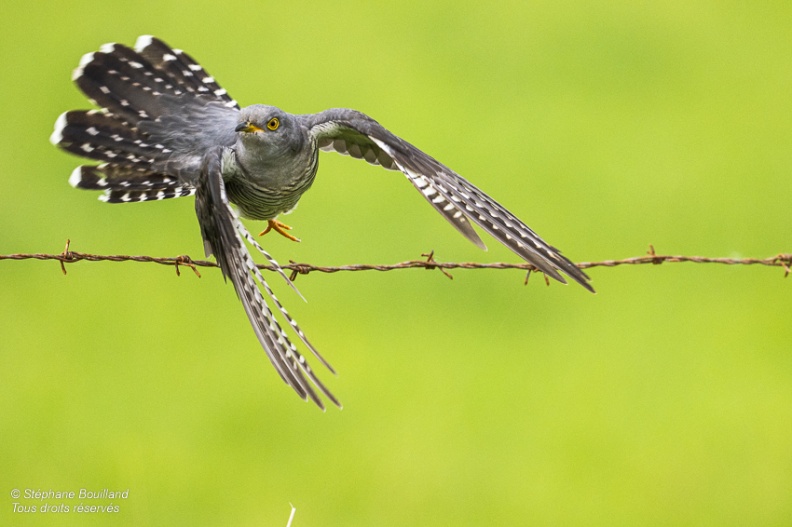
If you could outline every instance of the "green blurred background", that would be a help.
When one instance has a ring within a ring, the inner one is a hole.
[[[216,270],[204,269],[202,278],[151,264],[81,262],[62,274],[56,262],[0,262],[0,525],[286,525],[291,503],[297,507],[294,525],[787,525],[792,524],[792,282],[777,268],[682,264],[591,270],[598,295],[534,278],[525,288],[519,271],[456,271],[453,280],[422,270],[299,277],[304,303],[275,278],[276,290],[339,374],[322,376],[346,406],[323,413],[298,399],[270,367],[232,290]],[[9,2],[3,6],[0,95],[0,253],[61,251],[68,237],[74,250],[93,253],[203,256],[192,199],[112,207],[66,184],[77,160],[48,144],[54,120],[65,110],[88,106],[69,78],[82,55],[111,40],[132,44],[139,34],[154,34],[194,55],[242,105],[262,102],[301,114],[341,105],[362,110],[484,188],[575,261],[641,256],[651,242],[660,253],[764,257],[791,251],[792,154],[792,5],[788,2],[398,2]],[[493,242],[484,254],[449,227],[400,175],[339,156],[323,153],[318,181],[287,221],[304,241],[299,245],[274,235],[263,241],[276,258],[329,265],[403,262],[432,249],[444,261],[516,261]],[[11,504],[42,505],[10,496],[13,489],[29,490],[130,489],[117,514],[13,514]]]

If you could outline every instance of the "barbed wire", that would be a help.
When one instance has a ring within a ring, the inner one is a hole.
[[[298,275],[313,272],[331,273],[361,271],[388,271],[415,268],[421,268],[429,270],[439,269],[447,278],[454,279],[448,270],[461,269],[517,269],[527,271],[526,283],[531,272],[539,270],[529,263],[494,262],[490,263],[468,262],[443,262],[435,260],[433,252],[421,254],[424,260],[411,260],[393,264],[357,264],[337,266],[325,266],[291,261],[286,265],[281,265],[282,269],[291,271],[291,279],[295,280]],[[792,270],[792,253],[782,253],[766,258],[745,258],[711,257],[657,254],[654,248],[651,244],[646,255],[619,259],[576,263],[577,268],[586,269],[598,267],[613,267],[625,265],[636,265],[690,262],[699,264],[754,265],[781,267],[784,271],[784,277],[788,276]],[[218,267],[216,262],[205,260],[195,260],[187,255],[171,257],[156,257],[144,255],[99,255],[69,250],[71,241],[67,240],[65,249],[59,254],[37,253],[21,253],[0,255],[0,260],[54,260],[59,262],[62,272],[66,274],[65,264],[71,264],[82,261],[108,261],[117,262],[128,261],[153,263],[175,267],[177,275],[180,275],[180,266],[188,267],[200,278],[198,267]],[[274,266],[261,264],[258,269],[274,271]]]

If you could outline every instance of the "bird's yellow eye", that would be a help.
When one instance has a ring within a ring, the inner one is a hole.
[[[266,126],[269,130],[274,131],[278,129],[280,124],[280,122],[278,118],[277,117],[273,117],[267,122]]]

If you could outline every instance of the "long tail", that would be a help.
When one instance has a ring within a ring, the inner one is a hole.
[[[174,100],[210,100],[229,108],[238,108],[237,103],[188,55],[151,36],[143,36],[138,39],[134,50],[119,44],[105,44],[99,51],[85,55],[73,75],[74,83],[101,109],[68,111],[60,116],[50,139],[53,144],[76,155],[101,161],[99,165],[82,165],[73,170],[69,183],[76,188],[104,191],[101,200],[114,203],[156,200],[192,195],[195,191],[193,184],[173,174],[163,173],[161,166],[175,153],[166,145],[151,141],[139,126],[143,122],[156,121],[174,107]]]

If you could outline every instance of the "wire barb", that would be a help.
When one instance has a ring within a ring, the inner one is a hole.
[[[197,269],[191,258],[187,255],[182,255],[175,258],[174,264],[177,276],[180,276],[180,272],[179,267],[181,265],[191,268],[198,278],[201,278],[201,274]]]
[[[64,250],[60,255],[60,256],[64,257],[60,261],[60,266],[63,274],[66,275],[67,273],[64,263],[66,261],[71,261],[72,255],[69,249],[70,247],[70,239],[67,239]]]
[[[306,264],[299,264],[292,260],[289,260],[289,265],[282,268],[286,269],[290,269],[292,271],[289,277],[290,282],[294,282],[299,274],[303,274],[305,275],[309,274],[311,270],[315,270],[312,265]],[[260,269],[270,269],[270,266],[259,266]]]
[[[438,269],[447,277],[453,281],[453,276],[446,270],[442,267],[439,267],[435,264],[439,263],[434,259],[434,249],[428,253],[422,253],[421,256],[426,258],[426,265],[425,270],[431,270]]]
[[[791,271],[790,266],[792,266],[792,254],[780,254],[776,256],[775,260],[778,264],[782,266],[785,272],[783,277],[785,278],[789,275]]]

